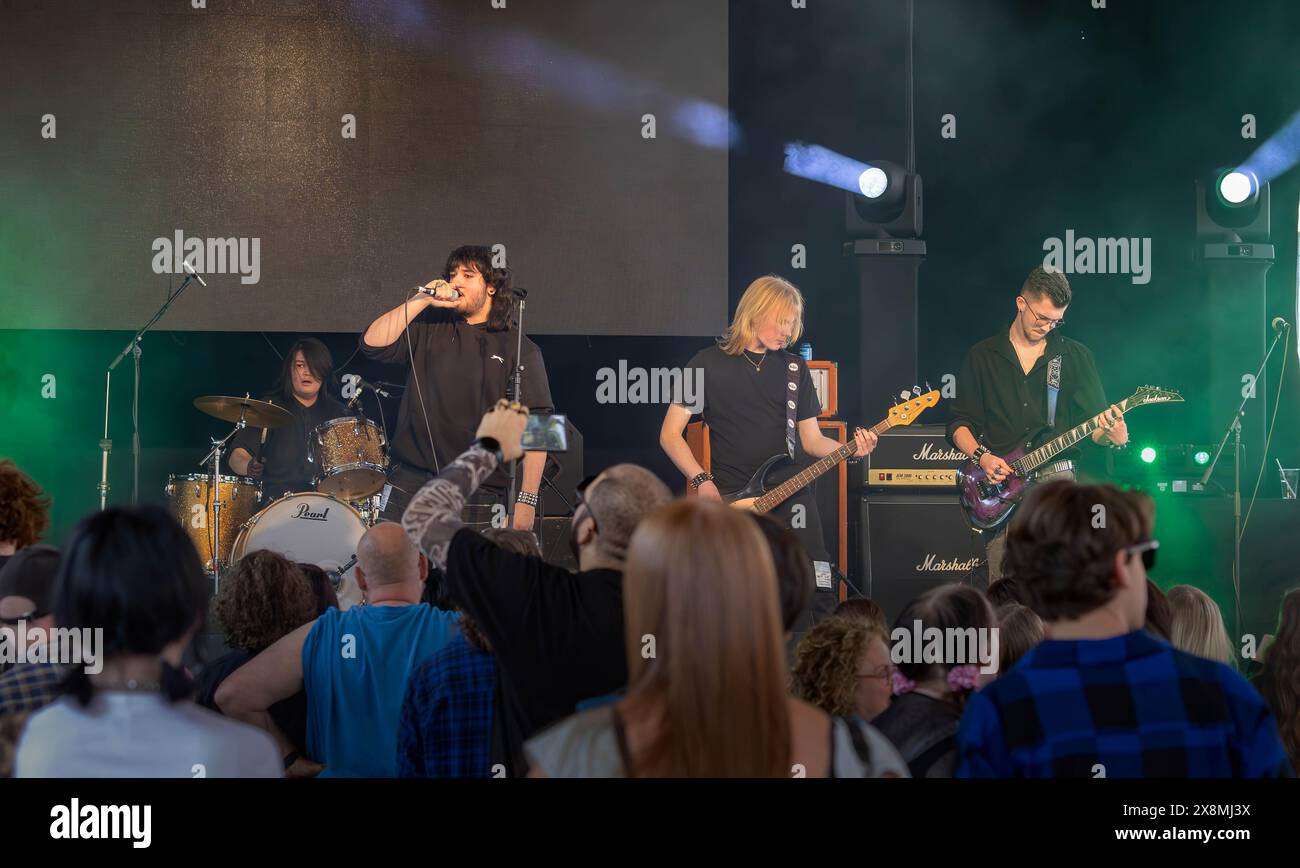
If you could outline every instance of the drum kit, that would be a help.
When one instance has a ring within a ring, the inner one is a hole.
[[[165,490],[171,510],[192,539],[207,570],[218,584],[222,571],[246,553],[262,549],[279,553],[295,563],[314,563],[326,572],[336,588],[341,610],[363,602],[354,574],[356,545],[367,529],[378,521],[388,464],[384,432],[373,422],[361,416],[335,418],[320,424],[308,434],[307,457],[316,469],[312,491],[287,493],[262,507],[262,483],[253,478],[220,474],[221,459],[231,438],[244,427],[277,428],[292,422],[290,411],[274,403],[252,399],[245,397],[209,396],[194,399],[194,405],[202,412],[236,426],[222,439],[213,438],[211,450],[200,463],[211,468],[210,472],[169,476]]]

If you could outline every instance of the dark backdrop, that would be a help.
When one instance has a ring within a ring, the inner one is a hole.
[[[716,330],[725,319],[726,123],[726,4],[720,0],[514,2],[499,10],[486,0],[209,0],[197,11],[188,0],[11,0],[0,7],[0,251],[10,328],[136,329],[163,299],[179,257],[155,266],[156,239],[238,239],[245,244],[244,270],[205,262],[211,286],[178,302],[163,325],[172,329],[348,331],[401,301],[405,291],[438,275],[449,249],[464,242],[496,245],[539,301],[531,321],[538,333],[652,334]],[[655,139],[642,138],[644,114],[656,116]],[[55,138],[41,136],[46,114],[54,117]]]

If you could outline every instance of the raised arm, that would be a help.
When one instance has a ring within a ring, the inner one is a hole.
[[[517,459],[523,454],[521,443],[528,413],[527,407],[501,400],[483,417],[476,435],[478,439],[489,438],[496,441],[500,448],[500,456],[477,442],[459,456],[415,494],[402,517],[402,526],[414,543],[438,569],[445,570],[451,539],[462,526],[461,513],[466,500],[502,462]]]

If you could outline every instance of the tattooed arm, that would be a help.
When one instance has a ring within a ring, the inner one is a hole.
[[[461,513],[466,500],[501,463],[494,453],[476,444],[460,455],[436,477],[424,485],[413,497],[402,518],[402,526],[419,550],[427,556],[432,565],[445,571],[451,539],[462,528]],[[482,418],[476,438],[488,438],[497,441],[505,461],[515,460],[522,455],[521,439],[527,420],[528,408],[501,400]]]
[[[468,498],[498,466],[497,455],[475,444],[459,456],[436,477],[428,482],[415,494],[402,517],[402,526],[410,538],[436,569],[445,570],[450,542],[455,533],[464,526],[461,520],[462,509]]]

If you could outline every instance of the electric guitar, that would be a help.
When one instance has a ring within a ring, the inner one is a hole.
[[[763,514],[773,509],[821,476],[856,454],[856,442],[851,436],[846,443],[784,482],[769,490],[766,485],[766,478],[774,467],[790,460],[784,453],[773,456],[764,462],[741,490],[722,496],[733,507]],[[933,390],[890,408],[886,419],[869,429],[878,434],[897,426],[910,425],[926,408],[935,406],[939,402],[940,390]]]
[[[983,468],[975,461],[968,460],[956,473],[960,500],[972,527],[979,529],[995,528],[1006,521],[1034,481],[1035,470],[1053,459],[1063,451],[1082,441],[1101,425],[1095,417],[1029,451],[1033,440],[1043,429],[1026,439],[1025,445],[1002,457],[1015,474],[1000,484],[991,482]],[[1183,402],[1183,397],[1178,392],[1151,386],[1142,386],[1132,395],[1117,405],[1123,414],[1134,408],[1148,404]]]

